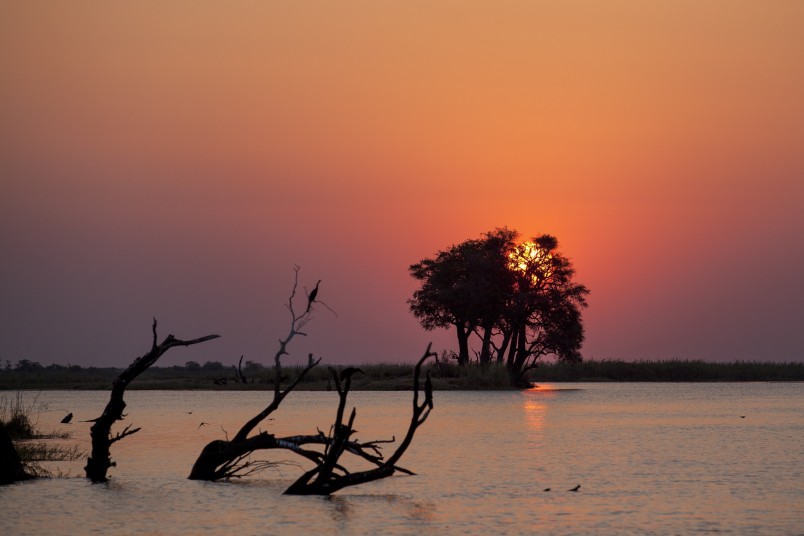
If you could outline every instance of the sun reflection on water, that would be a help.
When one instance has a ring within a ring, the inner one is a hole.
[[[543,428],[545,416],[547,411],[547,405],[546,401],[557,396],[558,389],[554,386],[549,384],[541,384],[530,389],[523,391],[523,406],[525,418],[528,430],[539,431]]]

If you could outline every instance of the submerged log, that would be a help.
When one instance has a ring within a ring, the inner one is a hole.
[[[85,468],[86,477],[95,482],[104,482],[108,480],[107,473],[109,468],[115,466],[115,462],[111,461],[110,450],[112,444],[139,431],[141,428],[132,428],[130,424],[122,431],[113,436],[111,430],[113,424],[117,421],[123,420],[126,404],[123,398],[125,390],[134,379],[151,366],[168,350],[176,346],[189,346],[217,338],[220,335],[209,335],[187,341],[176,339],[172,334],[167,336],[161,343],[157,345],[157,322],[154,318],[152,330],[153,334],[153,340],[151,350],[144,355],[136,359],[114,380],[110,398],[101,416],[93,420],[93,424],[90,430],[92,449]]]

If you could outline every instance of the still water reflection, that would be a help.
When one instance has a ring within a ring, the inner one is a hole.
[[[0,534],[227,534],[268,534],[312,532],[326,534],[512,534],[533,533],[556,534],[673,534],[716,531],[737,534],[800,534],[804,532],[804,384],[744,384],[556,384],[525,392],[437,392],[434,413],[418,434],[401,464],[419,473],[413,477],[401,476],[345,490],[330,498],[281,496],[282,492],[307,465],[284,454],[275,459],[289,462],[251,478],[229,483],[205,483],[185,480],[193,461],[205,443],[232,433],[267,402],[267,395],[253,392],[128,392],[128,421],[144,429],[113,447],[112,482],[93,486],[81,478],[82,462],[60,465],[59,470],[73,476],[0,488]],[[410,398],[406,393],[354,392],[350,399],[358,409],[356,425],[359,439],[400,437],[409,419]],[[328,429],[337,402],[333,393],[292,393],[276,416],[262,428],[278,435]],[[96,417],[108,398],[104,392],[43,392],[38,396],[52,408],[39,419],[44,428],[66,428],[87,449],[89,423],[58,424],[68,409],[80,420]],[[566,491],[580,483],[578,493]]]

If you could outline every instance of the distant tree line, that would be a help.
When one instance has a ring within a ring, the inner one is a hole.
[[[55,364],[43,365],[39,362],[26,359],[22,359],[13,364],[10,360],[6,360],[2,370],[6,371],[27,372],[36,372],[45,370],[50,371],[77,371],[97,369],[116,369],[116,367],[98,367],[92,366],[84,367],[70,364],[66,365]],[[233,369],[233,365],[225,365],[219,361],[207,361],[203,364],[193,361],[189,361],[182,365],[176,365],[162,368],[170,368],[175,370],[204,371],[218,372]],[[250,371],[258,371],[266,369],[262,364],[250,360],[245,362],[244,369]]]

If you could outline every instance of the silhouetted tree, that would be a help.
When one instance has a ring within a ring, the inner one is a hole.
[[[458,362],[462,365],[469,362],[469,340],[472,334],[482,329],[481,361],[487,362],[490,357],[491,338],[495,325],[504,312],[507,294],[512,284],[513,275],[507,267],[506,252],[514,247],[515,231],[503,228],[487,233],[484,238],[466,241],[438,253],[434,259],[427,258],[409,267],[411,275],[421,282],[421,288],[415,291],[409,303],[411,310],[426,330],[454,326],[458,341]]]
[[[515,384],[525,385],[525,372],[536,366],[537,359],[546,355],[553,355],[562,361],[581,361],[580,348],[585,338],[580,309],[587,305],[586,300],[589,291],[585,286],[572,281],[575,273],[570,260],[557,251],[558,241],[550,235],[542,235],[516,247],[507,254],[508,269],[515,275],[508,300],[498,324],[503,339],[497,350],[497,360],[502,363],[507,349],[505,362]]]
[[[45,368],[38,362],[25,359],[18,361],[14,369],[18,371],[29,372],[33,372],[42,370]]]
[[[586,306],[587,287],[573,282],[574,270],[570,261],[557,251],[558,241],[550,235],[537,236],[530,242],[517,244],[517,231],[504,228],[487,233],[479,239],[469,240],[438,253],[434,259],[427,258],[410,267],[410,274],[422,283],[409,302],[411,310],[426,330],[455,326],[458,338],[458,363],[469,363],[469,339],[473,333],[480,339],[480,349],[477,355],[478,362],[487,364],[495,353],[498,362],[505,363],[515,384],[523,384],[525,374],[542,355],[555,355],[559,360],[578,361],[581,357],[579,352],[584,336],[580,309]]]

